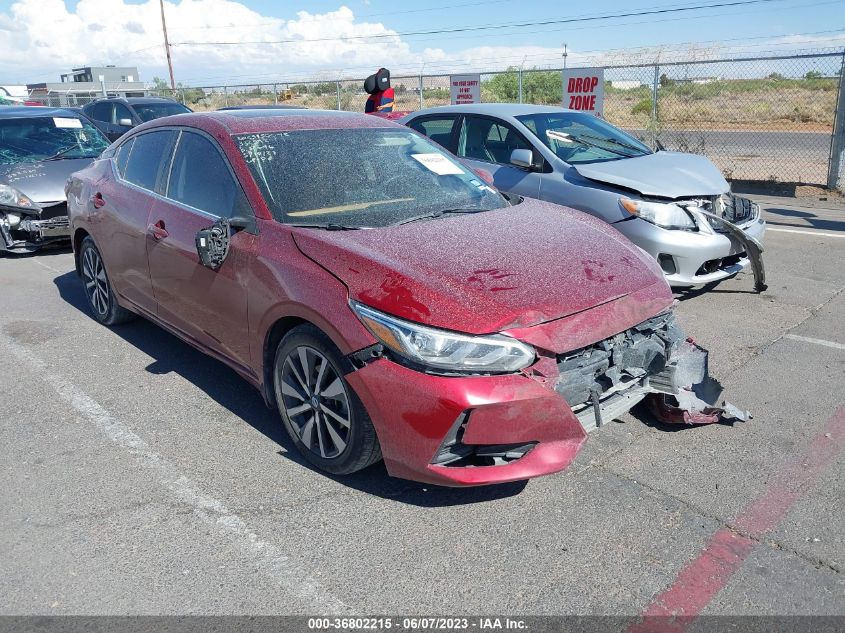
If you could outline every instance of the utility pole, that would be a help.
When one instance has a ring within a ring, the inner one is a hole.
[[[564,50],[562,54],[563,60],[563,64],[565,70],[567,66],[567,60],[568,54],[567,43],[563,43],[563,48]]]
[[[164,6],[164,0],[160,0],[161,15],[166,55],[170,79],[171,89],[175,92],[176,88],[170,50],[170,45],[168,39]]]

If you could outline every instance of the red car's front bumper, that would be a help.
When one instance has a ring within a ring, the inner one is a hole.
[[[524,375],[446,377],[423,374],[383,358],[346,376],[366,407],[377,430],[388,472],[394,476],[448,486],[480,485],[521,480],[559,471],[569,466],[586,438],[586,433],[563,398],[551,389]],[[432,463],[449,434],[463,414],[467,414],[461,440],[464,445],[502,445],[536,443],[523,457],[506,464],[491,466],[443,466]]]

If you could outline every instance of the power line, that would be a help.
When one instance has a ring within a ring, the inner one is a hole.
[[[181,42],[171,44],[175,46],[192,46],[263,45],[294,44],[316,42],[365,40],[423,35],[435,35],[484,31],[505,28],[525,28],[533,26],[545,26],[607,20],[611,19],[693,11],[705,9],[761,4],[785,1],[783,0],[735,0],[727,2],[671,8],[665,8],[642,11],[633,11],[593,16],[576,17],[511,24],[497,24],[473,26],[466,26],[447,29],[401,32],[354,36],[323,38],[226,42],[227,41],[207,42]]]
[[[661,49],[663,53],[669,53],[675,50],[679,52],[686,46],[707,44],[714,45],[765,39],[773,40],[790,37],[803,37],[835,33],[845,38],[845,27],[802,33],[793,33],[717,40],[643,45],[633,49],[629,47],[617,49],[597,49],[572,53],[569,55],[583,59],[606,57],[612,57],[623,53],[627,55],[645,53],[652,49]],[[318,71],[306,71],[290,74],[283,80],[276,79],[275,83],[289,83],[314,77],[318,75],[332,76],[332,80],[344,74],[348,77],[354,71],[371,69],[371,65],[333,69],[326,69]],[[278,73],[193,77],[191,83],[219,80],[241,80],[256,79],[261,84],[260,78],[271,78],[278,78]],[[465,68],[478,68],[478,61],[457,61],[427,65],[426,70],[434,72]],[[550,53],[528,54],[527,58],[541,62],[546,59],[551,63],[560,63],[558,50]],[[418,75],[419,66],[401,66],[393,70],[393,76]],[[520,61],[525,55],[508,57],[498,57],[496,61],[503,66],[510,62]],[[776,41],[757,44],[739,45],[734,48],[746,49],[777,45]],[[354,80],[358,77],[352,77],[348,80]]]

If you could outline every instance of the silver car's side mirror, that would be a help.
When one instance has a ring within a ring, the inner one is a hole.
[[[514,149],[511,154],[510,159],[510,163],[515,166],[528,169],[534,169],[533,156],[533,152],[528,149]]]
[[[126,127],[132,127],[132,120],[128,118],[122,118],[118,120],[118,125]]]

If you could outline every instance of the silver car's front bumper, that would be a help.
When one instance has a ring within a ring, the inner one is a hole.
[[[739,241],[722,232],[696,232],[663,229],[638,218],[613,224],[617,229],[661,263],[667,282],[674,287],[688,287],[712,283],[735,275],[749,265],[750,261]],[[746,234],[762,243],[765,230],[765,222],[757,209],[750,220],[738,225]]]

